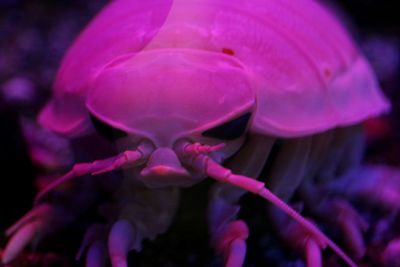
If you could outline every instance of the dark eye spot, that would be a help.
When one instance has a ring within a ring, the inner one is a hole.
[[[108,140],[108,141],[113,142],[120,138],[128,136],[129,135],[125,132],[119,129],[114,128],[111,126],[101,121],[94,116],[90,115],[91,120],[97,132],[103,137]]]
[[[251,116],[251,113],[249,112],[237,118],[218,126],[206,131],[202,133],[202,135],[207,137],[211,137],[223,140],[232,140],[240,137],[244,134],[249,120]]]

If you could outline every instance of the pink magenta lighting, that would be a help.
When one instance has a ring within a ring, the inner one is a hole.
[[[131,250],[140,251],[143,239],[152,240],[169,228],[179,203],[179,190],[199,183],[208,177],[214,180],[210,193],[209,214],[211,244],[224,255],[225,267],[241,267],[245,259],[249,230],[245,222],[237,218],[240,198],[247,191],[266,199],[271,222],[267,227],[277,227],[283,241],[300,250],[308,267],[323,266],[321,251],[329,246],[348,266],[354,266],[365,250],[362,235],[364,228],[358,215],[347,201],[323,196],[318,202],[313,199],[323,193],[315,179],[325,175],[330,182],[344,166],[349,170],[359,165],[362,151],[359,123],[390,110],[388,102],[382,94],[370,66],[343,28],[325,8],[310,0],[228,0],[148,0],[115,0],[108,4],[80,35],[65,56],[55,81],[53,95],[38,117],[42,126],[70,140],[93,136],[104,136],[96,147],[106,143],[106,138],[113,139],[111,147],[118,151],[110,157],[103,157],[83,146],[74,149],[85,149],[86,160],[75,163],[69,172],[53,181],[37,194],[34,208],[6,232],[10,239],[3,255],[3,263],[9,263],[30,243],[71,223],[94,204],[101,194],[109,194],[109,199],[100,204],[99,210],[113,210],[101,213],[107,223],[95,223],[87,230],[79,255],[86,255],[86,267],[103,266],[109,257],[113,267],[128,267],[127,256]],[[350,250],[349,256],[313,223],[291,207],[291,200],[297,191],[306,208],[330,222],[326,209],[349,215],[335,217],[333,224],[339,228]],[[272,147],[280,148],[264,183],[257,180],[269,158]],[[117,170],[121,172],[120,179],[109,185],[105,181]],[[68,186],[83,183],[80,191]],[[338,154],[329,154],[335,148]]]

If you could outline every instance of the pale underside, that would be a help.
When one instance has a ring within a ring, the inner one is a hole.
[[[326,208],[324,204],[330,200],[330,195],[321,196],[322,190],[327,183],[331,183],[334,179],[359,166],[362,157],[364,143],[361,126],[357,125],[352,127],[338,128],[320,134],[304,137],[289,139],[280,139],[258,135],[250,135],[241,150],[232,158],[223,164],[234,172],[251,177],[259,177],[273,193],[289,203],[295,194],[300,195],[305,209],[318,216],[322,215],[324,221],[334,227],[339,227],[329,220],[329,216],[325,216]],[[179,205],[179,189],[172,187],[156,189],[150,189],[137,181],[138,170],[127,169],[119,181],[113,183],[118,185],[111,190],[109,180],[116,177],[90,179],[80,186],[81,190],[91,192],[101,184],[113,193],[112,202],[104,203],[100,209],[111,224],[116,220],[126,219],[137,228],[135,243],[131,249],[140,250],[144,239],[153,239],[167,230],[173,220],[176,210]],[[209,205],[209,223],[211,239],[215,238],[219,230],[231,222],[237,217],[240,205],[239,200],[246,192],[231,185],[216,183],[211,190]],[[268,205],[272,223],[277,223],[282,216],[280,211]],[[79,150],[86,149],[79,144]],[[86,205],[91,205],[91,201],[87,201]],[[79,205],[79,211],[85,206]],[[282,230],[286,227],[276,227]],[[362,250],[361,247],[354,250]]]

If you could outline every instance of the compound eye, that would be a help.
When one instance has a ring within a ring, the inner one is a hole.
[[[251,116],[250,112],[223,124],[208,130],[202,133],[203,136],[215,138],[223,140],[232,140],[240,137],[244,135],[249,120]]]
[[[128,133],[125,132],[119,129],[113,127],[103,122],[94,116],[90,115],[91,120],[96,130],[100,135],[106,139],[111,142],[114,142],[119,139],[128,136]]]

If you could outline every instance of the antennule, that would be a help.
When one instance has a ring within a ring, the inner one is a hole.
[[[196,155],[203,153],[208,153],[216,151],[224,147],[225,145],[225,143],[221,143],[213,146],[205,145],[197,142],[195,143],[190,143],[185,145],[183,149],[184,149],[184,152]]]

